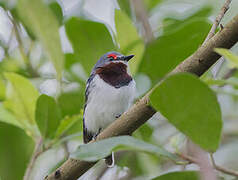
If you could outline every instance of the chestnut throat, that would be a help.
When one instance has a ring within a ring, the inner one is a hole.
[[[127,72],[127,65],[126,65],[122,63],[111,63],[109,64],[104,66],[96,69],[96,74],[97,74],[107,83],[115,87],[115,88],[119,88],[123,86],[127,86],[132,80],[132,78]]]

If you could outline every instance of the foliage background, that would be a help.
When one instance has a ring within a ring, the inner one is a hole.
[[[155,0],[143,0],[155,38],[152,42],[147,42],[141,22],[135,16],[134,8],[127,0],[103,0],[99,2],[95,0],[77,0],[47,1],[31,0],[7,1],[1,0],[0,5],[0,137],[0,176],[3,180],[22,179],[36,143],[43,139],[43,148],[45,152],[38,157],[32,170],[31,179],[41,179],[64,161],[69,154],[75,151],[78,145],[82,144],[82,109],[84,101],[85,82],[93,65],[101,55],[109,51],[116,50],[126,54],[135,54],[135,59],[131,62],[130,67],[137,84],[137,97],[141,96],[151,88],[172,69],[192,53],[201,45],[210,29],[212,23],[224,1],[214,0]],[[181,131],[206,150],[216,151],[214,155],[218,164],[238,170],[238,163],[234,157],[238,149],[236,139],[238,130],[237,117],[237,73],[225,81],[223,76],[234,66],[230,66],[229,62],[221,60],[204,75],[200,80],[180,79],[175,79],[172,85],[164,84],[158,91],[161,95],[166,94],[168,98],[153,96],[152,102],[169,121],[158,113],[147,123],[134,133],[134,137],[157,146],[162,146],[171,152],[183,150],[186,140]],[[181,166],[172,163],[163,157],[159,157],[154,153],[147,154],[141,153],[136,150],[121,154],[117,168],[105,173],[103,178],[118,177],[126,177],[142,179],[155,177],[163,173],[174,170],[181,170]],[[190,113],[194,123],[190,124],[186,121],[177,125],[178,115],[174,117],[177,107],[169,107],[180,94],[185,94],[177,103],[181,103],[181,121],[185,119],[184,115]],[[229,10],[221,23],[225,25],[237,12],[238,2],[233,1]],[[209,128],[203,132],[195,129],[213,112],[217,108],[211,119],[204,122]],[[207,97],[198,100],[194,99],[192,104],[185,104],[190,101],[197,84],[199,97]],[[223,129],[221,140],[219,135],[221,132],[219,106],[222,110]],[[216,94],[219,101],[218,105],[208,89],[208,85]],[[222,174],[218,175],[228,180],[233,177]],[[183,81],[185,89],[177,89]],[[196,118],[192,112],[194,108],[198,110]],[[237,47],[233,47],[233,52],[237,55]],[[211,141],[203,142],[210,137],[214,137]],[[190,165],[186,169],[198,169]],[[198,88],[205,86],[204,92]],[[204,109],[204,104],[212,104]],[[175,90],[180,93],[174,94]],[[176,110],[171,112],[172,108]]]

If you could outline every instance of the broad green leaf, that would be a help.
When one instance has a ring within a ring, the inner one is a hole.
[[[218,148],[220,140],[222,128],[221,112],[220,107],[215,94],[206,84],[193,75],[185,73],[170,76],[161,83],[153,92],[150,97],[152,106],[162,113],[168,120],[171,123],[179,130],[189,137],[193,142],[201,146],[203,149],[214,152]]]
[[[52,62],[53,63],[56,70],[58,79],[61,79],[64,63],[64,57],[63,53],[61,49],[61,43],[59,33],[59,25],[57,20],[55,16],[51,10],[40,0],[19,0],[18,2],[17,9],[18,13],[21,18],[23,22],[34,34],[41,42],[45,49],[49,58]]]
[[[4,123],[0,122],[0,158],[1,156],[0,165],[0,175],[2,179],[3,180],[22,180],[26,169],[32,155],[32,153],[34,149],[34,141],[29,137],[26,134],[23,130],[17,127]],[[12,169],[14,169],[14,172],[12,172]]]
[[[35,117],[38,127],[41,133],[42,137],[51,139],[54,137],[58,127],[60,123],[61,117],[60,111],[54,99],[51,97],[43,94],[43,95],[40,96],[37,101]]]
[[[69,135],[69,131],[72,130],[73,126],[77,126],[79,129],[78,128],[77,132],[82,132],[82,125],[83,121],[81,113],[80,115],[76,115],[69,117],[71,116],[67,116],[63,119],[58,127],[57,131],[56,132],[55,137],[58,138],[65,135]],[[72,134],[71,132],[70,134]]]
[[[14,73],[6,73],[4,74],[9,83],[7,87],[6,101],[4,103],[5,107],[11,111],[16,117],[20,124],[27,126],[27,124],[35,125],[35,112],[36,102],[39,95],[38,91],[36,89],[31,83],[29,80],[21,76]]]
[[[130,64],[130,69],[133,75],[134,74],[136,73],[141,61],[144,51],[144,45],[143,41],[139,35],[135,26],[130,19],[124,12],[119,10],[115,10],[115,22],[117,33],[116,38],[118,42],[120,45],[120,50],[123,54],[128,55],[133,54],[136,56],[129,62]]]
[[[18,127],[22,128],[21,124],[19,123],[12,113],[5,109],[1,103],[0,105],[0,121],[3,122],[13,125],[17,126]]]
[[[66,22],[65,26],[67,35],[69,39],[72,44],[74,51],[78,58],[78,60],[84,68],[85,70],[88,74],[90,73],[93,66],[99,59],[102,55],[110,51],[112,51],[116,49],[113,43],[112,38],[108,30],[105,25],[100,23],[81,19],[79,18],[73,17]]]
[[[6,89],[4,81],[1,79],[1,76],[0,79],[0,101],[4,99],[5,97]]]
[[[165,174],[162,175],[153,179],[154,180],[200,180],[199,173],[196,171],[179,171],[177,172],[172,172]]]
[[[158,156],[164,156],[168,158],[170,158],[174,160],[178,158],[177,157],[162,148],[159,147],[134,138],[130,136],[117,136],[119,137],[114,137],[102,140],[92,143],[82,145],[72,154],[72,158],[88,161],[96,161],[101,159],[109,155],[114,151],[115,152],[120,150],[124,150],[137,151],[152,154],[154,154]]]
[[[238,56],[232,53],[230,50],[222,48],[215,48],[215,52],[216,52],[222,56],[223,56],[228,60],[231,67],[234,68],[238,68]]]
[[[167,73],[177,66],[178,64],[184,60],[196,50],[200,46],[207,34],[210,28],[210,24],[204,19],[199,20],[195,20],[187,22],[182,25],[177,29],[167,34],[163,35],[153,42],[147,45],[142,62],[140,65],[139,71],[147,74],[151,79],[153,84],[157,83],[160,79],[164,77]]]

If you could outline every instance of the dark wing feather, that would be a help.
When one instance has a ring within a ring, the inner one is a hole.
[[[87,143],[92,140],[92,139],[94,135],[93,133],[89,132],[85,126],[85,115],[83,115],[83,137],[84,143]],[[95,76],[95,74],[91,74],[88,80],[87,81],[87,85],[85,93],[85,99],[84,112],[85,114],[85,110],[87,106],[88,97],[90,93],[90,89],[92,85],[91,83],[93,79]]]

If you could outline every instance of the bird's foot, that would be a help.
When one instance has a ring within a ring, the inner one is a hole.
[[[100,133],[102,128],[99,128],[99,129],[97,133],[93,135],[92,139],[95,141],[96,141],[97,137]]]
[[[118,115],[114,116],[117,118],[118,118],[122,115],[120,114]]]

